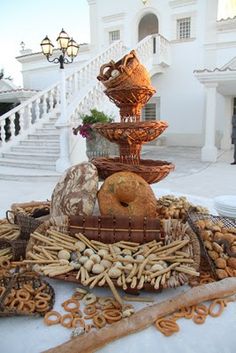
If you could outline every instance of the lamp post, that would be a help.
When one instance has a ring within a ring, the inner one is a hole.
[[[66,97],[65,74],[64,68],[64,64],[72,63],[74,59],[78,54],[79,46],[73,39],[69,37],[67,33],[62,29],[57,39],[58,44],[61,51],[61,53],[58,57],[51,59],[50,58],[53,54],[53,50],[54,46],[50,40],[47,36],[42,40],[41,44],[42,52],[46,57],[49,62],[57,64],[58,62],[60,65],[60,116],[56,124],[56,128],[60,129],[60,156],[56,163],[56,169],[58,172],[62,172],[70,166],[70,161],[69,154],[70,156],[69,145],[69,130],[70,124],[68,120],[67,114]]]

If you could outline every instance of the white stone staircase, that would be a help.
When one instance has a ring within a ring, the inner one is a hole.
[[[60,140],[59,129],[55,128],[55,124],[60,115],[60,84],[57,83],[43,92],[38,93],[27,101],[0,117],[0,179],[15,180],[29,180],[33,179],[48,180],[57,180],[60,174],[56,172],[56,160],[58,159],[60,150]],[[117,109],[109,103],[108,98],[103,94],[104,87],[96,79],[100,66],[111,59],[116,60],[123,56],[128,50],[125,50],[121,41],[117,41],[103,52],[95,57],[79,69],[66,78],[66,107],[71,129],[71,146],[70,151],[72,156],[76,148],[85,144],[84,140],[78,136],[74,138],[72,132],[72,127],[77,126],[80,122],[80,114],[86,112],[95,107],[102,110],[107,111],[110,105],[112,109]],[[146,65],[149,70],[153,70],[157,62],[157,58],[153,53],[153,40],[154,36],[147,37],[138,44],[136,49],[141,61]],[[158,52],[158,60],[160,65],[164,54],[166,63],[169,59],[169,54],[161,49],[164,46],[167,51],[168,42],[163,43],[163,37],[157,35],[155,38],[156,43],[159,43]],[[20,130],[16,136],[15,128],[15,118],[19,119]]]

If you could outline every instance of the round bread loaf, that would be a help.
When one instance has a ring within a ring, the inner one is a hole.
[[[156,198],[150,186],[143,178],[132,172],[119,172],[113,174],[106,179],[103,184],[98,193],[98,202],[101,215],[128,216],[146,216],[152,218],[156,216]]]
[[[91,215],[95,204],[98,187],[98,176],[96,167],[91,163],[85,162],[80,164],[72,166],[71,168],[67,169],[57,184],[52,194],[51,203],[51,208],[50,212],[53,217],[64,215]]]

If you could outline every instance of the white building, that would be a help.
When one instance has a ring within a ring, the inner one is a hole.
[[[82,111],[92,107],[108,110],[116,109],[112,104],[108,104],[107,98],[102,93],[102,87],[96,80],[99,68],[103,64],[113,59],[117,59],[130,49],[136,49],[141,61],[148,68],[156,93],[146,106],[143,112],[143,119],[160,119],[168,121],[169,127],[163,136],[162,143],[171,146],[195,146],[202,147],[202,161],[216,161],[218,149],[231,149],[231,117],[236,110],[236,17],[218,20],[218,0],[121,0],[117,2],[108,0],[88,0],[90,12],[90,21],[91,43],[81,45],[79,54],[74,63],[68,66],[66,73],[67,120],[72,124],[78,121],[78,114]],[[17,59],[22,65],[23,82],[26,89],[46,90],[47,104],[59,95],[59,85],[49,89],[47,88],[59,80],[59,68],[47,62],[44,56],[40,53],[22,53]],[[68,153],[71,162],[78,160],[78,141],[71,137]],[[52,112],[55,107],[52,105],[43,113],[46,120],[46,112]],[[41,95],[38,99],[41,103],[41,110],[46,98]]]

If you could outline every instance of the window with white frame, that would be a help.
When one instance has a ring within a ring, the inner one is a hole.
[[[191,17],[186,17],[177,20],[177,39],[179,39],[179,40],[191,38]]]
[[[142,120],[148,121],[151,120],[159,120],[160,118],[160,97],[156,97],[155,100],[157,102],[152,102],[148,103],[143,107],[142,114]]]
[[[113,30],[115,31],[110,31],[109,34],[109,42],[110,44],[115,41],[118,40],[120,40],[120,30]]]

